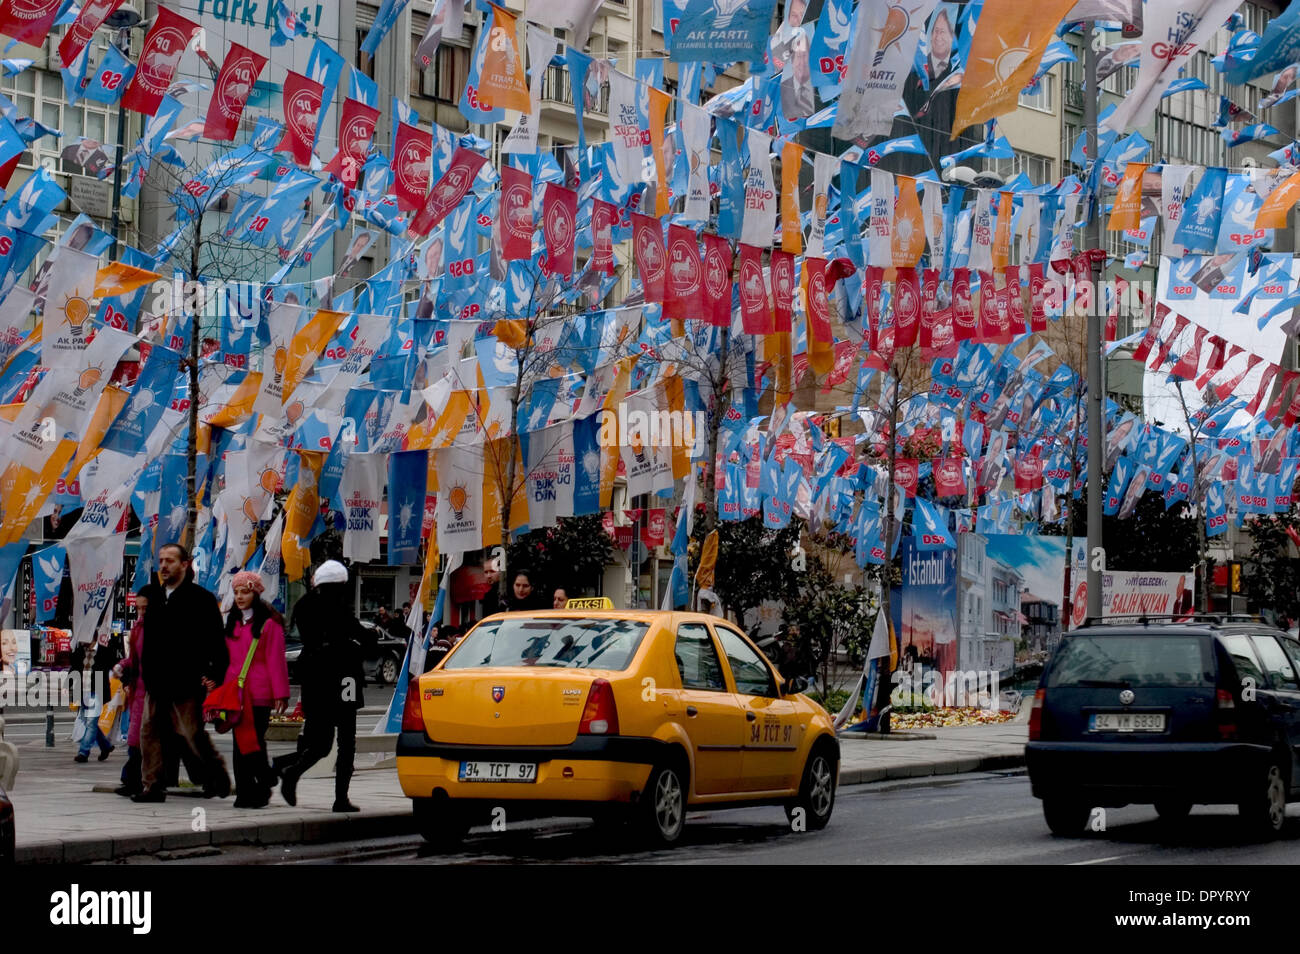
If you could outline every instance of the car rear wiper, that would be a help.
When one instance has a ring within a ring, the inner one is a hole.
[[[1083,679],[1078,681],[1078,686],[1093,688],[1113,688],[1126,689],[1132,687],[1128,681],[1117,680]]]

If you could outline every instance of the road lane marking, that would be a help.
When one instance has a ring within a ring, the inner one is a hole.
[[[1072,866],[1078,866],[1098,864],[1114,861],[1125,857],[1129,857],[1129,854],[1112,856],[1069,863]]]

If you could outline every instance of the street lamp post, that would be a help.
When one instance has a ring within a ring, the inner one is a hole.
[[[1094,42],[1095,22],[1087,21],[1085,25],[1085,124],[1087,131],[1087,157],[1093,162],[1093,173],[1088,177],[1089,193],[1084,199],[1089,204],[1088,249],[1092,290],[1086,326],[1087,382],[1087,551],[1086,555],[1087,615],[1094,618],[1102,617],[1102,569],[1104,558],[1102,523],[1104,426],[1103,408],[1104,390],[1101,354],[1101,310],[1100,281],[1103,265],[1102,257],[1098,252],[1102,247],[1098,127],[1099,92],[1097,79],[1099,54]]]
[[[122,180],[122,167],[124,159],[125,131],[125,109],[122,96],[118,98],[117,131],[111,217],[111,244],[110,257],[114,261],[118,258]],[[105,21],[105,25],[114,32],[113,44],[124,57],[129,59],[131,32],[141,21],[141,15],[129,5],[124,4],[112,13]]]

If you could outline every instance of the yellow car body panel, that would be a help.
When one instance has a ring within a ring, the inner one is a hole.
[[[689,768],[688,806],[725,802],[775,802],[795,797],[812,746],[820,740],[836,743],[831,718],[823,708],[800,694],[780,695],[781,675],[739,629],[715,617],[692,613],[572,609],[498,614],[480,622],[436,668],[420,677],[410,690],[418,693],[425,732],[404,731],[399,739],[397,766],[403,792],[414,799],[445,795],[453,799],[546,802],[632,802],[638,798],[655,764],[669,758]],[[611,619],[643,622],[648,627],[625,669],[611,670],[525,665],[457,668],[457,655],[471,646],[475,630],[493,620],[515,619]],[[607,680],[617,710],[617,735],[579,734],[579,726],[595,680]],[[472,761],[536,765],[535,776],[527,782],[461,781],[461,763]],[[686,684],[683,654],[710,653],[709,688]],[[764,671],[769,673],[773,689],[753,693]]]

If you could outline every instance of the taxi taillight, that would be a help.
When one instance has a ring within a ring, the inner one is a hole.
[[[1040,688],[1035,693],[1031,707],[1028,736],[1029,741],[1036,741],[1040,739],[1042,728],[1042,712],[1045,695],[1045,690]]]
[[[424,733],[426,729],[421,706],[422,693],[418,678],[408,680],[406,696],[404,702],[401,727],[402,731],[410,731]]]
[[[579,734],[604,735],[617,735],[619,731],[618,714],[613,689],[608,680],[599,678],[593,681],[580,722]]]

